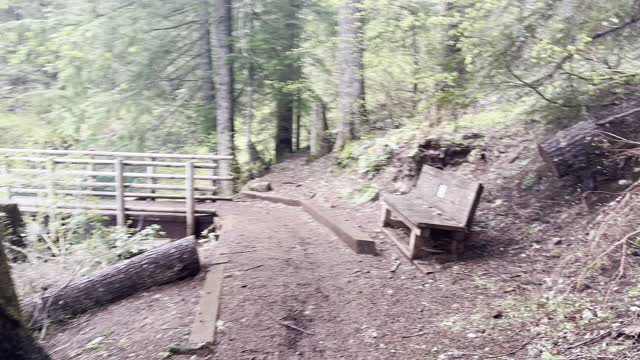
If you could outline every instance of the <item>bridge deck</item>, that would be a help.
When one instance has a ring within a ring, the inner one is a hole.
[[[168,216],[184,216],[186,209],[186,203],[183,201],[153,201],[130,199],[125,200],[125,207],[128,215],[136,215],[140,212],[147,214],[164,214]],[[64,212],[75,212],[83,210],[98,213],[106,214],[116,211],[112,200],[81,199],[68,202],[61,201],[55,205],[56,210]],[[21,211],[27,213],[36,213],[47,212],[48,205],[45,198],[14,196],[9,200],[2,200],[3,203],[17,203]],[[196,214],[215,214],[215,203],[211,202],[203,202],[201,203],[196,203],[195,210]]]
[[[186,219],[186,205],[184,201],[148,201],[131,199],[125,201],[126,214],[132,228],[142,228],[156,223],[169,238],[181,238],[185,235],[200,235],[210,227],[214,222],[216,203],[197,203],[192,227],[189,228]],[[104,224],[110,226],[117,226],[116,219],[117,211],[113,209],[113,202],[108,200],[99,200],[91,201],[85,200],[72,203],[59,203],[55,209],[55,213],[76,213],[82,211],[104,216],[106,220]],[[34,214],[47,213],[46,200],[32,197],[14,197],[10,200],[0,200],[0,203],[17,203],[21,211],[26,214]]]

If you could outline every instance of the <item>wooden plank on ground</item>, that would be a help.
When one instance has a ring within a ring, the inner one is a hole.
[[[291,206],[301,206],[301,201],[299,200],[282,196],[259,192],[247,191],[242,191],[240,194],[250,198],[268,201],[273,203],[277,203],[286,205]]]
[[[293,206],[301,207],[317,221],[330,229],[357,254],[376,254],[375,242],[370,239],[366,234],[340,218],[340,216],[333,211],[321,207],[310,200],[300,200],[277,195],[258,192],[246,191],[242,191],[241,194],[251,198]]]
[[[303,208],[317,221],[330,229],[357,254],[376,254],[375,242],[370,239],[366,234],[352,225],[341,219],[341,216],[330,210],[319,206],[309,199],[301,202]]]
[[[206,276],[195,318],[193,323],[189,340],[190,343],[197,346],[208,343],[213,344],[215,340],[215,335],[223,278],[223,270],[224,264],[212,266]]]

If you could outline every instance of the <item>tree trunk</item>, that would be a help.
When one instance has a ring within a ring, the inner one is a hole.
[[[235,157],[234,142],[234,82],[232,58],[233,49],[232,44],[232,9],[231,0],[215,0],[215,69],[216,109],[217,131],[217,147],[219,155],[229,155]],[[222,176],[228,176],[233,174],[233,161],[221,161],[219,167],[219,174]],[[231,195],[233,192],[233,182],[225,181],[220,184],[223,195]]]
[[[249,63],[247,73],[247,88],[246,123],[246,150],[248,154],[248,160],[250,164],[259,161],[259,155],[256,148],[252,141],[253,108],[254,82],[254,67],[253,63]]]
[[[539,144],[539,152],[553,174],[559,178],[571,174],[580,176],[584,174],[593,174],[593,172],[607,172],[606,160],[610,159],[615,151],[630,146],[630,144],[614,139],[615,136],[634,141],[640,141],[640,108],[600,121],[583,121],[559,132],[549,139]],[[614,134],[613,136],[604,133]]]
[[[279,161],[284,154],[291,153],[293,152],[293,102],[291,95],[286,93],[280,95],[277,100],[276,107],[277,116],[276,151],[276,159]]]
[[[210,15],[207,0],[201,0],[202,6],[201,12],[200,27],[200,61],[199,66],[201,81],[201,94],[204,110],[204,116],[207,122],[211,125],[211,129],[216,129],[215,108],[216,108],[215,99],[215,88],[213,70],[213,64],[211,43],[210,22]]]
[[[458,30],[460,23],[458,19],[450,22],[446,29],[446,40],[443,54],[442,65],[444,72],[455,74],[456,76],[454,81],[456,86],[460,83],[465,74],[465,68],[464,59],[458,44],[460,41],[460,35],[458,34]],[[445,8],[446,16],[450,18],[456,18],[458,13],[464,12],[464,9],[462,9],[452,1],[446,1]]]
[[[4,236],[4,241],[14,247],[21,248],[26,246],[23,238],[21,232],[25,225],[21,213],[17,204],[13,203],[0,204],[0,229],[2,229],[0,236]],[[8,249],[7,254],[11,262],[18,262],[27,260],[27,257],[24,253],[10,249]]]
[[[246,95],[246,103],[245,146],[247,153],[249,164],[260,163],[264,162],[252,140],[254,113],[255,73],[254,55],[252,51],[251,43],[254,33],[254,29],[253,12],[254,10],[252,1],[246,1],[246,11],[242,16],[246,21],[245,30],[246,34],[242,42],[245,45],[243,51],[247,58],[247,72]]]
[[[33,338],[22,320],[18,299],[16,295],[10,274],[10,270],[6,256],[3,247],[2,240],[0,237],[0,358],[4,359],[27,360],[49,360],[48,356],[36,342]]]
[[[339,10],[338,25],[338,40],[339,46],[338,59],[340,71],[338,110],[340,118],[336,148],[339,152],[351,140],[359,137],[360,130],[366,120],[366,113],[364,83],[363,68],[362,19],[361,0],[343,0]]]
[[[414,108],[418,106],[419,100],[418,94],[419,88],[419,81],[418,79],[420,71],[420,57],[418,39],[418,33],[416,24],[414,23],[411,27],[411,51],[412,63],[413,67],[412,72],[413,79],[412,80],[412,92],[415,99],[415,103]],[[415,18],[416,14],[411,13]],[[414,18],[414,22],[416,21]]]
[[[25,305],[25,312],[30,320],[29,324],[33,327],[40,327],[45,320],[53,322],[60,321],[98,307],[123,299],[136,293],[153,287],[195,276],[200,271],[200,265],[195,237],[188,237],[148,251],[135,257],[74,281],[51,293],[44,296],[41,305],[32,302]]]
[[[311,127],[310,142],[310,156],[313,158],[317,158],[325,155],[330,152],[330,144],[327,132],[328,129],[326,117],[326,108],[323,102],[318,102],[315,107],[313,122]]]
[[[287,87],[296,84],[301,78],[302,73],[299,54],[292,52],[299,47],[301,29],[300,22],[300,13],[302,6],[301,0],[287,0],[284,5],[282,14],[284,25],[284,31],[283,35],[286,40],[280,45],[283,49],[277,49],[282,53],[281,58],[281,62],[278,66],[276,78],[280,88],[276,92],[276,117],[277,121],[276,134],[276,160],[279,161],[282,155],[293,152],[294,134],[293,136],[294,120],[294,107],[297,94]]]
[[[300,96],[298,95],[296,102],[296,152],[299,152],[301,148],[300,142],[301,140],[301,129],[302,101]]]

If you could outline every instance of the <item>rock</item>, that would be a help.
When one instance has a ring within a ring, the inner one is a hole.
[[[463,140],[471,140],[484,138],[484,136],[483,134],[475,133],[467,133],[462,136]]]
[[[637,340],[640,335],[640,324],[632,324],[624,327],[620,329],[617,333],[615,337],[619,338],[620,337],[631,338],[635,340]]]
[[[471,151],[467,157],[467,162],[474,164],[481,160],[484,160],[485,156],[483,150],[477,148],[472,150]]]
[[[248,185],[249,190],[257,192],[267,192],[272,190],[272,187],[270,182],[264,181],[253,181],[255,182],[250,182]]]

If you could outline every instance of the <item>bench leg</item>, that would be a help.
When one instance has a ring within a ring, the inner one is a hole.
[[[382,213],[380,222],[380,226],[383,227],[387,226],[391,217],[391,212],[389,208],[385,205],[383,203],[382,208]]]
[[[451,249],[451,253],[452,255],[454,260],[457,260],[459,256],[464,250],[464,243],[466,239],[467,235],[466,233],[462,232],[455,232],[452,234]]]
[[[409,258],[413,260],[414,259],[418,258],[421,252],[425,242],[425,239],[429,238],[430,234],[430,229],[422,229],[419,231],[415,229],[411,231],[409,243]]]

